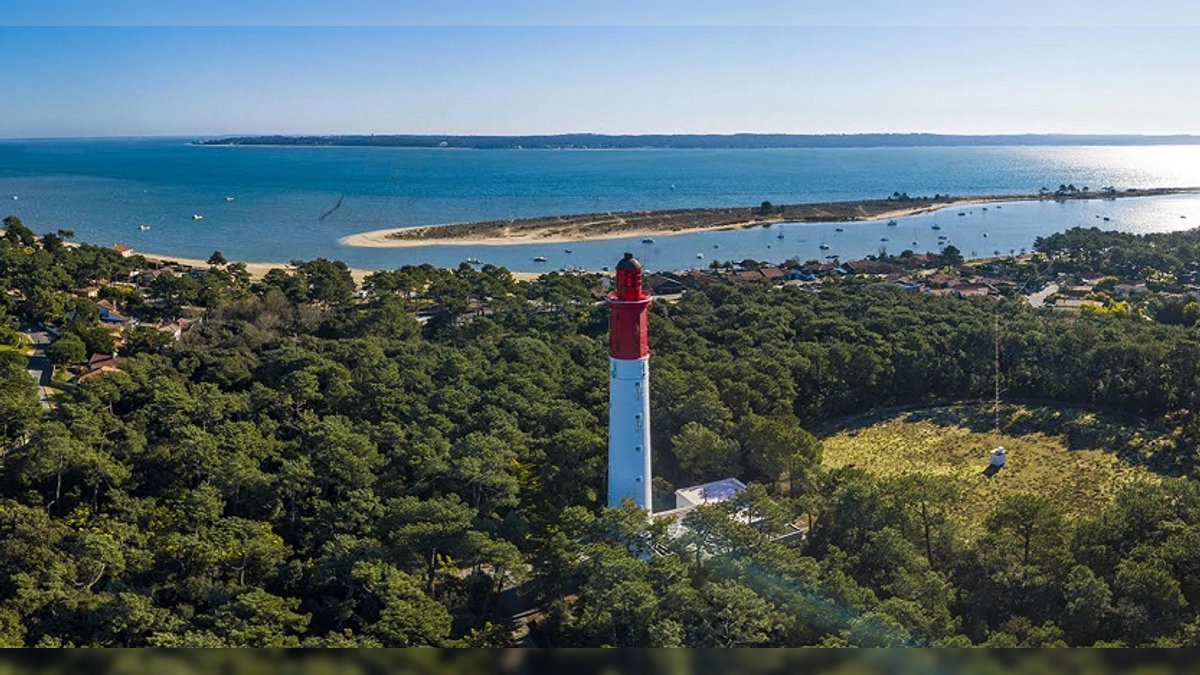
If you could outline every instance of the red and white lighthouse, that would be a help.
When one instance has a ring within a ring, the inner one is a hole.
[[[642,268],[631,252],[616,265],[616,289],[605,298],[610,311],[610,398],[608,476],[608,506],[617,506],[628,496],[648,512],[651,508],[651,467],[647,312],[653,299],[642,286]]]

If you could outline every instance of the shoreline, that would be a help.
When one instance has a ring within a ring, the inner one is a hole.
[[[396,248],[455,245],[499,246],[533,244],[553,244],[638,237],[665,236],[710,231],[739,229],[779,223],[806,222],[852,222],[890,219],[922,214],[955,207],[1002,202],[1113,199],[1200,193],[1200,187],[1133,189],[1117,192],[1035,193],[954,197],[930,197],[775,205],[764,211],[762,207],[705,208],[596,213],[380,229],[353,234],[339,239],[343,245],[368,248]]]
[[[198,269],[206,269],[210,267],[206,260],[153,252],[145,252],[134,249],[132,253],[143,257],[147,260],[159,264],[175,263]],[[230,259],[230,263],[244,263],[253,281],[261,280],[271,269],[292,270],[290,263],[281,262],[243,261]],[[388,268],[374,269],[348,268],[356,284],[361,285],[365,277],[373,273]],[[546,272],[521,272],[509,270],[515,281],[530,281],[541,276]]]

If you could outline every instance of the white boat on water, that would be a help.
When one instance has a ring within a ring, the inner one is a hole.
[[[537,256],[532,259],[536,262],[546,262],[547,258],[544,256]]]
[[[226,202],[230,202],[234,201],[234,197],[232,196],[226,196],[225,199]]]
[[[203,219],[203,215],[199,214],[194,214],[192,217],[193,220],[201,220]]]
[[[142,224],[144,225],[139,225],[138,229],[141,231],[147,231],[151,229],[151,226]]]

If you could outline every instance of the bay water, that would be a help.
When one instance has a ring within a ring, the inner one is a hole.
[[[635,252],[651,271],[707,266],[715,260],[851,259],[883,252],[936,251],[949,242],[970,257],[1029,250],[1036,237],[1079,226],[1143,233],[1187,229],[1200,225],[1200,195],[1058,202],[1042,201],[967,206],[884,222],[785,224],[740,230],[660,236],[554,244],[428,246],[372,250],[340,244],[340,238],[370,229],[608,211],[757,205],[882,198],[899,191],[910,195],[1027,193],[1068,184],[1091,189],[1200,186],[1200,146],[1027,146],[734,150],[485,150],[311,147],[198,146],[183,138],[0,140],[0,215],[17,215],[36,233],[70,229],[78,240],[101,245],[126,244],[141,252],[205,258],[218,249],[230,260],[283,262],[324,257],[369,270],[426,262],[452,268],[469,257],[520,271],[611,267],[626,250]]]

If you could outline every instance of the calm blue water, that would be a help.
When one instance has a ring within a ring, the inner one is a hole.
[[[659,237],[650,245],[638,238],[557,245],[419,247],[408,249],[366,249],[340,245],[340,237],[370,229],[570,213],[800,202],[884,197],[892,192],[970,194],[1029,192],[1062,184],[1123,187],[1200,186],[1200,146],[1112,147],[990,147],[845,149],[560,151],[548,150],[422,150],[371,148],[274,148],[191,146],[183,139],[0,141],[0,215],[15,214],[36,232],[72,229],[80,240],[102,245],[125,243],[141,251],[202,258],[219,249],[229,258],[250,261],[283,261],[324,257],[343,260],[352,266],[377,269],[424,262],[453,267],[468,256],[523,271],[612,265],[626,249],[635,251],[650,270],[703,266],[716,259],[852,258],[885,250],[938,250],[938,233],[967,254],[987,255],[1030,248],[1035,237],[1079,225],[1139,232],[1178,230],[1200,225],[1200,196],[1062,203],[1031,202],[969,208],[901,219],[895,228],[877,223],[825,224],[787,224],[749,230]],[[320,221],[342,199],[342,206]]]

